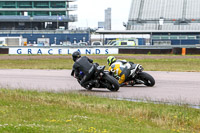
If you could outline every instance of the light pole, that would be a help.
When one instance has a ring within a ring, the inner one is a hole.
[[[58,28],[58,13],[57,15],[57,30]]]
[[[57,30],[59,27],[59,20],[62,20],[62,17],[60,15],[59,17],[57,13]]]

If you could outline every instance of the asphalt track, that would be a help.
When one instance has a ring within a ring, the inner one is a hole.
[[[75,78],[70,76],[70,70],[22,70],[14,69],[10,70],[6,69],[0,69],[0,88],[18,89],[35,90],[43,91],[62,92],[73,91],[86,94],[96,95],[109,97],[114,98],[134,100],[139,99],[153,101],[158,101],[183,104],[200,105],[200,72],[169,72],[151,71],[146,72],[150,74],[155,78],[156,82],[155,87],[147,87],[143,85],[140,85],[132,87],[121,87],[118,92],[111,92],[106,89],[94,89],[91,91],[87,91],[79,85]]]

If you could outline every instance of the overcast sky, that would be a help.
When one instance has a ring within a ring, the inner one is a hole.
[[[82,27],[86,27],[97,28],[98,26],[98,21],[104,21],[104,17],[105,9],[110,8],[111,8],[111,12],[112,16],[111,15],[112,26],[112,30],[122,30],[126,29],[123,26],[123,22],[127,22],[129,14],[131,3],[132,0],[78,0],[75,2],[70,3],[73,4],[77,4],[78,6],[78,10],[74,12],[72,10],[71,14],[77,14],[78,16],[78,22],[74,23],[70,23],[69,27],[70,26]]]

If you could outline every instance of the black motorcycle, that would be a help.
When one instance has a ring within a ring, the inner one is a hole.
[[[125,82],[129,84],[126,85],[130,85],[133,86],[139,84],[143,84],[147,86],[152,87],[155,85],[155,81],[153,77],[149,74],[145,72],[143,72],[144,68],[143,69],[142,65],[138,64],[131,64],[130,70],[130,74],[128,78],[127,78]],[[117,79],[119,79],[119,77],[114,75],[114,73],[111,73],[111,75]]]
[[[105,66],[100,66],[96,65],[95,67],[95,71],[91,78],[92,79],[90,84],[89,82],[90,87],[89,88],[85,88],[85,89],[90,90],[92,90],[92,88],[106,88],[111,91],[118,91],[119,89],[119,84],[117,80],[115,78],[105,71],[104,72]],[[80,82],[81,78],[79,78],[84,76],[84,75],[81,71],[80,74],[78,75],[80,75],[78,79],[77,79],[80,84]],[[92,81],[92,80],[94,81],[94,80],[98,82],[95,82],[95,85]]]

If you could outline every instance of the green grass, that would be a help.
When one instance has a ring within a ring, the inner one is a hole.
[[[169,54],[168,56],[162,55],[160,56],[164,56],[160,59],[143,59],[131,58],[130,55],[119,55],[123,58],[121,59],[126,59],[135,63],[138,63],[142,65],[145,69],[145,71],[172,71],[191,72],[200,72],[200,58],[192,58],[192,56],[187,56],[187,58],[168,58]],[[58,58],[54,59],[50,58],[44,59],[13,59],[5,60],[1,59],[0,62],[0,69],[71,69],[73,64],[71,57],[67,56],[70,58]],[[96,62],[100,64],[101,65],[105,65],[107,66],[106,70],[108,67],[106,63],[106,57],[101,56],[103,57],[101,58],[94,58],[94,62]],[[174,54],[172,57],[176,57]],[[140,55],[136,55],[136,57],[138,56]]]
[[[69,133],[84,133],[88,132],[97,133],[158,133],[179,132],[188,133],[194,132],[199,133],[200,129],[200,110],[190,108],[186,106],[178,106],[162,104],[140,103],[125,101],[111,100],[106,98],[102,98],[80,94],[66,93],[54,93],[30,91],[0,89],[0,132],[27,133],[27,132],[38,133],[42,132]]]
[[[0,69],[71,69],[72,67],[73,61],[69,59],[36,59],[22,60],[16,59],[18,60],[0,60]]]
[[[46,132],[65,133],[84,133],[88,132],[97,133],[169,133],[177,132],[190,133],[200,133],[200,110],[190,108],[187,106],[180,106],[161,104],[145,103],[139,102],[141,103],[134,102],[113,100],[80,94],[66,93],[60,93],[38,92],[34,91],[12,90],[0,89],[0,132],[7,133],[25,133],[29,132],[34,133]],[[160,55],[164,57],[160,59],[144,59],[132,58],[132,55],[119,55],[124,59],[142,64],[146,71],[184,71],[189,72],[193,71],[200,72],[200,58],[193,58],[190,55],[185,58],[168,58],[170,56]],[[73,64],[72,58],[58,58],[54,59],[50,58],[46,58],[42,59],[0,59],[0,69],[71,69]],[[106,65],[106,59],[103,55],[102,58],[94,58],[94,62],[97,62],[101,65]],[[137,57],[141,55],[133,55]],[[174,54],[172,57],[176,57]]]
[[[136,63],[142,64],[142,65],[145,69],[147,71],[171,71],[188,72],[200,72],[200,59],[194,59],[190,58],[188,59],[152,59],[132,60],[130,61],[134,61]]]

